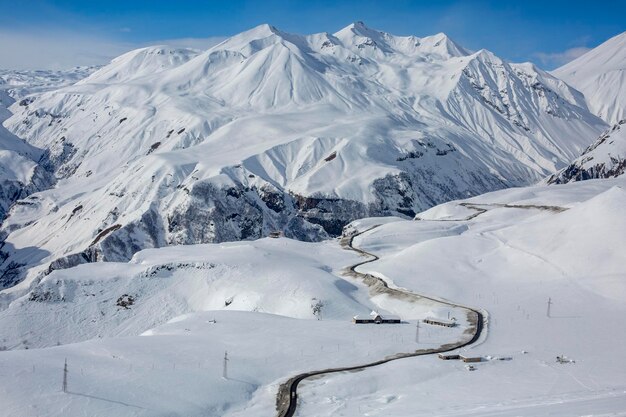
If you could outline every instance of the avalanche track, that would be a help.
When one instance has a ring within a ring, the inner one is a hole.
[[[416,294],[404,289],[390,288],[384,280],[369,274],[362,273],[357,271],[357,267],[379,260],[378,256],[353,246],[354,238],[370,231],[379,226],[374,226],[364,231],[342,238],[341,244],[345,249],[354,251],[370,258],[346,268],[343,272],[344,275],[360,279],[375,293],[385,293],[394,297],[408,299],[427,299],[451,306],[467,309],[470,326],[467,330],[472,331],[471,339],[459,343],[442,345],[438,348],[417,350],[413,352],[395,354],[376,361],[354,366],[332,368],[302,373],[292,377],[280,386],[278,391],[276,405],[278,417],[291,417],[295,415],[297,404],[297,388],[300,382],[310,377],[333,373],[352,371],[357,371],[405,358],[429,355],[450,351],[465,347],[474,343],[480,338],[484,325],[484,316],[479,310],[448,301]]]

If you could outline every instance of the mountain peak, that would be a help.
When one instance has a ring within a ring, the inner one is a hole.
[[[227,39],[210,50],[225,50],[238,51],[248,56],[268,46],[293,36],[281,31],[273,25],[266,24],[262,24],[233,36]]]
[[[242,32],[234,37],[238,37],[261,38],[268,37],[274,35],[278,35],[282,32],[274,26],[266,23],[257,26],[253,28],[243,32]]]
[[[117,82],[126,81],[148,75],[167,70],[181,65],[195,57],[201,52],[197,50],[186,48],[176,48],[163,45],[157,45],[137,49],[128,52],[112,60],[110,64],[101,68],[88,77],[80,81],[79,84]]]
[[[370,38],[376,37],[380,36],[382,32],[370,28],[362,21],[356,21],[337,32],[337,34],[345,33],[346,34],[350,33],[358,36]]]
[[[465,56],[470,54],[470,52],[458,44],[446,34],[442,32],[421,39],[422,45],[427,45],[432,48],[433,52],[437,52],[443,55],[456,56]]]
[[[600,45],[552,72],[557,77],[563,80],[583,93],[589,107],[595,114],[611,124],[616,123],[620,120],[626,118],[626,31],[609,39]]]
[[[354,30],[359,31],[368,31],[373,30],[367,26],[363,21],[356,21],[351,24],[348,26]]]

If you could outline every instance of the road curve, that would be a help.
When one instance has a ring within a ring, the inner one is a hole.
[[[297,406],[297,388],[300,382],[307,378],[324,374],[362,370],[367,368],[384,364],[395,360],[412,357],[436,354],[455,350],[475,343],[482,334],[484,317],[482,313],[475,309],[438,299],[423,296],[404,290],[389,288],[385,281],[377,277],[355,271],[360,266],[378,260],[378,256],[354,247],[353,242],[354,238],[379,226],[376,226],[342,239],[342,246],[371,258],[348,267],[343,273],[361,279],[373,290],[382,291],[395,295],[417,297],[427,299],[455,307],[465,308],[474,316],[470,321],[474,330],[472,337],[468,340],[457,343],[443,345],[438,348],[417,350],[413,352],[395,354],[373,362],[352,366],[332,368],[302,373],[291,378],[280,386],[277,396],[276,405],[278,417],[294,417]]]

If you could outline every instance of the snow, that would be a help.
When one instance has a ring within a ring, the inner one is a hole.
[[[341,249],[336,242],[315,245],[291,240],[267,238],[259,241],[212,245],[180,246],[140,251],[129,263],[108,262],[80,265],[74,268],[55,271],[44,278],[25,295],[11,303],[8,308],[0,312],[0,331],[3,345],[9,348],[54,346],[58,343],[70,343],[101,337],[137,335],[182,314],[210,310],[233,310],[256,311],[303,319],[316,319],[312,306],[321,301],[321,318],[350,322],[354,314],[367,314],[379,305],[386,310],[398,314],[405,320],[422,317],[428,310],[442,308],[436,303],[422,303],[416,306],[406,303],[398,303],[386,296],[377,295],[371,300],[363,286],[336,277],[349,260],[357,262],[358,257]],[[119,307],[119,299],[131,295],[137,304],[128,309]],[[80,316],[80,326],[65,326],[64,323],[75,321]]]
[[[82,256],[113,261],[128,261],[137,250],[176,244],[210,243],[263,237],[276,229],[299,239],[320,240],[337,233],[343,224],[360,217],[379,215],[409,216],[440,203],[511,186],[520,186],[538,181],[576,158],[607,125],[589,112],[579,92],[530,64],[511,64],[486,51],[469,52],[443,34],[419,38],[393,36],[356,23],[333,34],[293,35],[266,24],[243,32],[203,52],[158,46],[129,52],[74,85],[39,94],[27,106],[13,105],[5,127],[34,146],[49,151],[47,165],[56,175],[57,188],[39,193],[26,205],[14,208],[5,224],[10,260],[26,264],[25,288],[54,262],[73,263]],[[306,198],[319,199],[331,207],[301,208]],[[115,225],[121,226],[92,246],[99,233]],[[282,203],[277,209],[267,202],[270,193]],[[35,246],[47,256],[36,256],[26,248]]]
[[[448,343],[462,338],[467,322],[455,329],[436,329],[415,343],[415,323],[423,314],[444,308],[436,302],[412,303],[382,301],[397,308],[389,311],[402,315],[403,323],[390,325],[356,325],[351,322],[355,312],[366,316],[373,308],[389,316],[361,283],[340,277],[339,272],[348,262],[358,262],[359,256],[343,249],[335,242],[312,244],[283,239],[264,239],[259,241],[214,245],[184,246],[141,251],[128,264],[96,263],[54,272],[0,314],[2,341],[5,348],[31,348],[27,350],[0,352],[1,381],[12,381],[8,386],[0,382],[4,409],[10,416],[21,416],[44,409],[49,416],[108,415],[132,416],[180,414],[189,416],[209,414],[251,416],[273,412],[278,384],[291,373],[324,367],[363,363],[397,353]],[[66,357],[70,368],[69,395],[59,391],[59,376]],[[134,302],[126,308],[115,303],[120,295],[132,295]],[[222,360],[225,350],[229,355],[228,378],[222,379]],[[317,320],[312,308],[317,301],[322,301],[321,320]],[[33,348],[80,341],[84,342],[43,349]],[[418,309],[421,316],[411,316]]]
[[[626,117],[626,32],[615,36],[578,58],[552,72],[555,76],[562,79],[582,92],[585,96],[590,109],[609,124],[615,124]]]
[[[180,318],[137,337],[105,339],[40,350],[13,351],[0,353],[2,380],[12,384],[2,383],[3,413],[8,416],[36,415],[44,410],[47,416],[72,416],[88,414],[92,416],[155,416],[174,415],[197,416],[215,415],[248,416],[272,414],[279,382],[289,373],[334,365],[356,364],[369,358],[383,357],[403,347],[407,349],[415,348],[413,325],[354,325],[350,321],[300,320],[261,313],[229,311],[213,311]],[[60,392],[64,358],[69,366],[69,393]],[[226,380],[222,378],[223,357],[227,351],[229,360]]]
[[[364,271],[386,276],[398,286],[484,308],[489,312],[488,338],[468,351],[470,355],[513,357],[510,361],[491,360],[475,364],[476,372],[468,373],[457,361],[442,361],[433,357],[393,363],[366,371],[365,375],[337,374],[313,381],[305,381],[300,391],[299,415],[421,415],[524,416],[547,415],[623,415],[626,403],[626,368],[620,359],[626,335],[621,329],[626,295],[626,258],[621,254],[626,230],[623,213],[626,182],[622,179],[594,180],[560,186],[541,186],[500,191],[473,198],[470,204],[486,208],[487,212],[469,220],[450,221],[450,211],[437,207],[430,210],[429,220],[389,222],[360,236],[355,244],[380,255],[382,260],[361,266]],[[576,361],[570,364],[557,364],[554,358],[563,354]],[[539,205],[569,208],[563,212],[534,208]],[[549,296],[552,300],[551,319],[545,316]],[[495,203],[522,206],[527,208],[501,207]],[[445,228],[445,232],[432,236],[436,228]],[[445,206],[457,205],[461,202],[449,202]]]
[[[449,416],[626,415],[626,366],[622,358],[626,337],[622,321],[626,311],[626,219],[626,179],[619,170],[624,158],[623,122],[615,125],[590,144],[608,126],[588,109],[608,121],[622,117],[623,33],[551,75],[529,63],[510,64],[486,50],[468,51],[442,33],[425,37],[390,35],[357,22],[333,34],[294,35],[265,24],[228,39],[206,51],[156,46],[129,52],[102,68],[78,68],[62,73],[0,71],[0,219],[11,206],[0,233],[0,337],[0,403],[6,416],[256,416],[274,414],[278,386],[300,372],[363,364],[394,355],[469,339],[468,306],[485,312],[485,329],[477,342],[454,353],[485,358],[469,373],[461,361],[439,359],[434,355],[399,360],[358,372],[325,374],[303,381],[298,390],[298,416]],[[283,238],[258,238],[273,233],[319,241],[357,216],[343,231],[365,255],[345,248],[346,239],[313,243]],[[355,270],[382,280],[390,288],[420,295],[399,297],[350,277],[346,268],[359,263]],[[351,318],[372,313],[401,318],[401,325],[354,325]],[[417,324],[426,317],[455,318],[455,328]],[[69,365],[69,392],[60,391],[64,361]],[[572,169],[587,177],[617,177],[570,182]],[[557,364],[556,356],[565,356],[573,361]]]
[[[183,48],[177,49],[164,46],[152,46],[131,51],[116,58],[108,65],[100,69],[89,76],[89,83],[100,83],[104,84],[124,81],[126,82],[149,75],[156,74],[186,62],[198,55],[201,51]],[[88,82],[83,79],[77,83],[78,85]]]
[[[11,117],[12,113],[8,108],[17,102],[16,106],[20,106],[29,100],[28,95],[43,92],[61,87],[75,82],[93,72],[94,68],[79,67],[66,71],[13,71],[0,69],[0,223],[1,225],[10,207],[16,200],[24,197],[49,185],[50,181],[37,164],[43,154],[42,150],[30,145],[6,129],[2,124],[7,119]]]
[[[625,118],[605,132],[576,159],[566,167],[544,180],[547,183],[556,183],[560,184],[575,181],[585,180],[595,178],[604,178],[617,177],[623,174],[626,170],[626,130],[624,126],[626,122]]]
[[[95,263],[53,272],[0,315],[3,338],[18,341],[25,339],[31,347],[80,342],[54,347],[0,352],[0,391],[9,416],[28,416],[46,409],[46,415],[186,415],[256,416],[273,413],[278,385],[297,372],[362,363],[419,347],[433,347],[459,337],[466,324],[452,328],[420,325],[419,344],[415,344],[415,320],[431,316],[445,318],[449,309],[429,300],[416,304],[370,294],[361,283],[339,275],[343,267],[365,259],[333,242],[307,243],[281,238],[246,242],[171,247],[141,251],[128,263]],[[626,228],[622,212],[626,200],[625,179],[619,178],[503,190],[433,208],[415,221],[393,218],[363,219],[351,225],[350,231],[367,231],[353,240],[355,245],[378,255],[380,259],[357,268],[384,278],[390,286],[487,310],[488,323],[480,342],[458,353],[486,358],[469,373],[458,360],[442,361],[435,356],[404,359],[356,373],[338,373],[304,381],[299,388],[298,416],[353,415],[508,415],[622,415],[626,398],[626,368],[620,359],[626,335],[621,331],[626,295],[626,260],[621,254]],[[408,325],[353,325],[352,315],[367,315],[371,310],[399,315]],[[70,366],[70,394],[59,392],[64,358]],[[122,293],[137,296],[128,309],[115,304]],[[313,299],[323,301],[322,320],[316,320],[312,308]],[[469,205],[487,210],[469,220],[463,220]],[[228,352],[228,379],[221,379],[224,351]],[[554,359],[563,354],[576,362],[559,365]],[[466,203],[456,220],[451,206]],[[27,300],[50,292],[47,301]],[[550,318],[545,315],[549,296],[552,301]]]

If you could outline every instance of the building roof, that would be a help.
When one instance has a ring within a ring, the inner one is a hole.
[[[383,320],[400,320],[400,317],[396,315],[384,315],[378,314],[376,315],[370,315],[366,316],[362,315],[357,315],[353,317],[356,320],[373,320],[377,317],[379,317]]]
[[[427,317],[423,320],[426,321],[426,320],[431,321],[446,324],[456,324],[456,322],[457,321],[444,319],[431,317]]]

